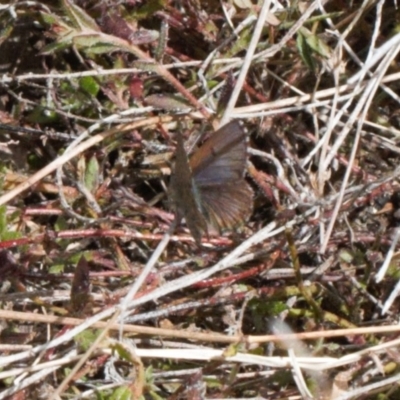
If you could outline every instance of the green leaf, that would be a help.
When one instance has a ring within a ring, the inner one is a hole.
[[[18,232],[9,230],[7,216],[6,212],[7,208],[3,205],[4,206],[0,206],[0,240],[11,240],[16,239],[21,237],[21,234]]]
[[[84,49],[87,54],[91,56],[93,56],[97,54],[108,54],[118,50],[115,46],[108,44],[103,43],[95,45],[94,45],[88,48]]]
[[[52,274],[59,274],[63,272],[64,270],[64,264],[53,264],[49,269],[49,273]]]
[[[234,343],[230,345],[223,351],[223,357],[231,357],[235,356],[238,352],[239,343]]]
[[[93,193],[98,188],[99,184],[99,171],[100,169],[98,161],[96,157],[92,156],[88,161],[86,167],[85,175],[85,179],[84,183],[87,188]]]
[[[69,0],[63,0],[62,5],[64,10],[68,16],[73,26],[78,29],[88,29],[96,31],[100,31],[100,29],[96,23],[95,20],[90,17],[84,10],[77,6]]]
[[[11,23],[10,25],[6,27],[2,30],[0,32],[0,44],[1,44],[6,40],[10,38],[12,31],[13,33],[14,27]]]
[[[168,3],[166,0],[147,0],[133,15],[135,19],[144,19],[152,17],[153,14],[158,11],[163,9]]]
[[[108,394],[106,398],[105,395],[102,391],[100,392],[101,391],[96,391],[96,400],[106,400],[104,399],[108,398]]]
[[[89,54],[97,54],[110,53],[114,51],[126,51],[134,54],[134,48],[128,43],[123,39],[113,36],[101,33],[91,32],[88,31],[83,34],[75,34],[72,41],[79,48],[83,50]]]
[[[51,43],[43,47],[40,52],[40,55],[48,55],[53,53],[57,51],[60,51],[69,47],[70,45],[67,43],[57,42],[53,42],[55,43]]]
[[[105,47],[109,52],[113,50],[117,50],[119,48],[112,43],[113,42],[108,42],[108,36],[103,35],[94,32],[90,33],[80,34],[75,35],[73,39],[73,43],[78,47],[91,52],[95,51],[91,48],[101,47]]]
[[[56,15],[43,12],[40,13],[41,22],[50,26],[56,26],[58,32],[63,31],[67,32],[71,30],[71,27],[63,21],[64,20],[57,15]]]
[[[98,330],[88,329],[82,332],[81,332],[74,337],[74,339],[76,343],[82,351],[87,351],[97,338],[101,332],[101,330]]]
[[[69,225],[68,224],[69,220],[68,222],[65,217],[61,215],[57,219],[54,226],[56,232],[58,232],[62,231],[66,229],[68,229]]]
[[[32,110],[26,118],[28,121],[37,124],[48,124],[56,122],[59,118],[57,114],[53,111],[48,109],[48,108],[38,105]]]
[[[77,165],[77,175],[79,180],[89,191],[93,193],[97,189],[99,185],[99,172],[100,168],[96,157],[94,155],[88,160],[83,156],[79,158]]]
[[[324,41],[304,27],[299,29],[297,39],[297,46],[300,54],[302,58],[305,63],[310,69],[315,70],[316,64],[314,57],[318,55],[328,59],[331,55],[331,49],[326,45]]]
[[[112,348],[118,353],[118,354],[120,358],[125,360],[129,362],[133,362],[132,354],[130,352],[126,347],[118,343]]]
[[[351,250],[344,248],[339,253],[339,259],[344,262],[349,263],[349,264],[353,262],[354,258],[354,254]]]
[[[87,93],[93,97],[97,96],[98,93],[100,89],[100,86],[94,77],[88,76],[84,77],[82,77],[79,82],[80,87]]]
[[[121,386],[115,390],[109,398],[111,400],[133,400],[132,393],[129,388],[125,386]]]
[[[227,58],[233,57],[240,52],[244,50],[247,50],[251,39],[253,34],[253,28],[254,27],[250,26],[242,30],[237,40],[234,41],[232,45],[229,49],[224,55]]]
[[[315,62],[313,58],[311,53],[310,48],[305,38],[299,30],[297,37],[296,42],[299,53],[303,61],[308,67],[310,69],[314,71],[316,67]]]
[[[2,205],[1,207],[0,205],[0,236],[2,239],[3,235],[7,232],[7,227],[6,210],[6,206]]]
[[[306,37],[306,41],[309,47],[315,52],[321,56],[325,58],[329,58],[331,56],[331,52],[330,48],[326,45],[324,41],[320,39],[317,35],[311,34],[310,36]]]
[[[23,236],[19,233],[17,232],[5,231],[1,236],[1,240],[5,241],[17,239],[22,237]]]

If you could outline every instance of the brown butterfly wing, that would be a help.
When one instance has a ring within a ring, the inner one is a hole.
[[[173,205],[178,223],[179,223],[183,216],[192,235],[197,243],[200,244],[203,233],[207,231],[207,224],[205,219],[199,209],[194,193],[192,174],[187,155],[185,151],[182,138],[180,134],[177,135],[177,148],[174,168],[172,172],[170,186],[169,190],[171,195]]]
[[[203,212],[209,225],[213,228],[218,231],[240,225],[244,221],[248,219],[252,212],[253,206],[253,191],[244,179],[238,182],[217,186],[205,186],[201,188],[201,203],[203,208]]]
[[[227,124],[211,135],[211,137],[198,149],[194,153],[190,158],[190,166],[193,172],[193,178],[196,185],[199,189],[204,185],[229,183],[230,182],[242,179],[245,171],[247,159],[247,138],[246,133],[240,123],[234,120]]]
[[[209,225],[218,231],[238,225],[249,217],[252,211],[253,201],[253,192],[251,188],[243,178],[247,161],[247,138],[246,133],[238,121],[232,121],[214,133],[208,141],[196,151],[190,159],[190,165],[192,169],[194,182],[199,194],[201,209]]]
[[[188,228],[198,244],[200,244],[202,235],[208,232],[208,228],[218,231],[238,225],[248,218],[252,211],[253,199],[253,192],[251,188],[243,178],[247,160],[247,138],[246,133],[238,121],[232,121],[218,130],[191,156],[189,161],[183,145],[182,137],[178,135],[175,166],[172,174],[170,189],[177,219],[185,218]]]

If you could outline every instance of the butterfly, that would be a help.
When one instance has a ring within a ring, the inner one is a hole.
[[[189,229],[197,244],[200,245],[203,234],[212,231],[216,232],[239,225],[250,216],[253,206],[253,191],[244,178],[247,160],[247,135],[239,121],[233,120],[213,133],[210,138],[189,157],[185,151],[182,136],[178,132],[175,162],[171,177],[170,190],[173,205],[178,223],[184,218]]]

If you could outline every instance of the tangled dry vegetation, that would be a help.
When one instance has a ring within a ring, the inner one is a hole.
[[[11,1],[0,4],[0,152],[0,274],[1,278],[0,399],[376,399],[399,399],[398,255],[400,127],[398,86],[400,41],[397,0],[334,1],[168,0],[63,0],[59,2]],[[202,246],[195,243],[184,222],[175,227],[167,191],[178,131],[189,142],[202,131],[204,142],[215,129],[233,119],[241,120],[249,135],[246,181],[254,192],[253,215],[240,226],[203,237]]]

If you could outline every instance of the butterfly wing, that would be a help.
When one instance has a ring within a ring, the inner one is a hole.
[[[199,245],[204,232],[208,233],[208,229],[220,230],[232,227],[239,224],[244,220],[248,218],[252,211],[253,199],[253,192],[251,188],[243,178],[247,160],[247,138],[246,133],[238,121],[232,121],[218,130],[191,156],[189,161],[183,145],[182,137],[178,135],[175,166],[172,174],[170,188],[177,218],[185,217],[186,223],[192,235]]]
[[[205,186],[201,188],[201,203],[203,208],[203,212],[210,227],[218,231],[236,226],[248,219],[252,212],[253,204],[253,191],[244,179],[235,183],[220,185],[219,187]]]
[[[253,199],[253,192],[251,188],[243,178],[247,160],[247,138],[246,133],[238,121],[232,121],[214,133],[209,140],[196,151],[189,160],[193,173],[194,184],[197,188],[201,209],[209,226],[217,230],[229,228],[237,225],[248,218],[252,211]]]
[[[247,159],[247,137],[243,128],[239,122],[234,120],[225,125],[213,134],[190,158],[190,166],[193,172],[194,184],[201,190],[202,185],[217,185],[242,179],[243,177]]]
[[[169,190],[171,194],[172,201],[178,223],[179,223],[183,216],[188,227],[197,244],[200,244],[201,240],[202,234],[207,231],[207,223],[198,206],[198,201],[195,196],[194,188],[194,184],[188,158],[184,148],[182,137],[178,133],[177,140],[177,145],[175,165],[171,175],[171,180]]]

